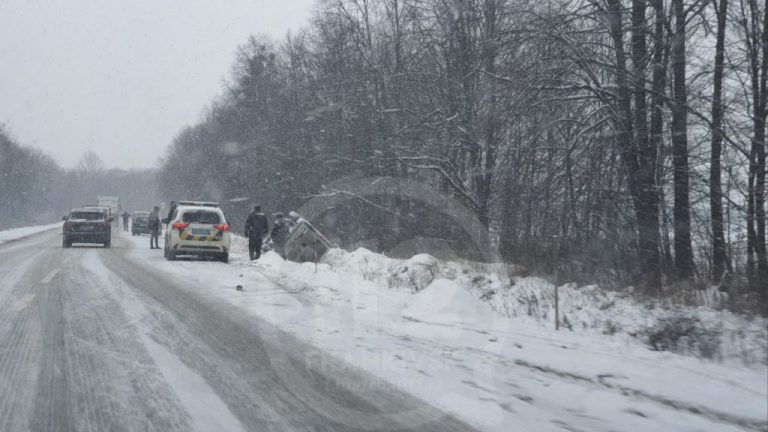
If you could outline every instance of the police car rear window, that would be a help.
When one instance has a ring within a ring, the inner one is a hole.
[[[215,224],[220,224],[221,222],[220,218],[218,213],[214,212],[202,211],[195,211],[191,212],[185,212],[182,217],[183,222],[188,223]]]

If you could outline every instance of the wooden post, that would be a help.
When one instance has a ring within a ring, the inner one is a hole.
[[[555,304],[555,329],[559,331],[559,289],[556,283],[555,286],[555,298],[554,296]]]

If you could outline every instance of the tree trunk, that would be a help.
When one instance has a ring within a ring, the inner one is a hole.
[[[687,140],[687,116],[686,57],[686,12],[683,0],[673,0],[675,23],[671,51],[671,58],[673,77],[672,123],[671,127],[674,201],[673,218],[675,266],[675,274],[678,280],[692,279],[694,272],[694,268],[691,238],[691,229],[689,199],[689,174]]]
[[[616,64],[616,81],[619,118],[617,122],[617,140],[628,179],[628,185],[633,200],[638,226],[638,244],[644,288],[649,294],[658,295],[661,291],[661,280],[659,268],[659,240],[658,197],[653,174],[653,165],[647,166],[648,155],[641,154],[633,130],[633,117],[631,103],[631,93],[629,89],[626,64],[626,55],[623,44],[622,7],[620,0],[608,0],[608,19],[609,31],[613,41]]]
[[[725,33],[726,29],[728,0],[720,0],[717,9],[717,29],[714,74],[714,87],[712,105],[712,133],[710,167],[710,205],[713,248],[712,263],[712,280],[718,282],[725,271],[727,264],[727,258],[723,219],[721,172],[721,161],[723,134],[722,127],[723,114],[722,99],[722,85],[724,70]]]

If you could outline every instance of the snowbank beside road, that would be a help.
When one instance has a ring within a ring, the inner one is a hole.
[[[604,290],[595,285],[581,286],[571,283],[558,287],[560,318],[564,331],[630,338],[656,350],[669,351],[734,364],[744,364],[763,369],[768,363],[768,322],[762,317],[749,317],[710,307],[641,302],[630,292]],[[352,252],[336,249],[329,251],[321,260],[336,272],[354,275],[384,287],[419,292],[437,279],[449,279],[470,294],[470,299],[462,294],[463,301],[480,300],[489,305],[498,316],[548,327],[554,327],[555,305],[555,285],[538,277],[521,276],[523,269],[515,265],[441,261],[426,254],[417,255],[407,260],[391,258],[360,248]],[[711,290],[699,292],[700,304],[718,304],[721,294]]]
[[[58,222],[53,224],[28,227],[16,228],[0,231],[0,244],[1,244],[17,240],[50,230],[61,228],[62,222]]]

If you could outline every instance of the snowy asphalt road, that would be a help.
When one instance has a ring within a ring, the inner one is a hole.
[[[0,246],[0,431],[120,431],[125,430],[200,431],[335,431],[390,430],[449,431],[470,430],[469,426],[363,372],[342,363],[259,320],[239,314],[232,306],[192,295],[171,278],[130,259],[127,251],[131,243],[115,235],[112,250],[86,246],[63,249],[58,229]]]

